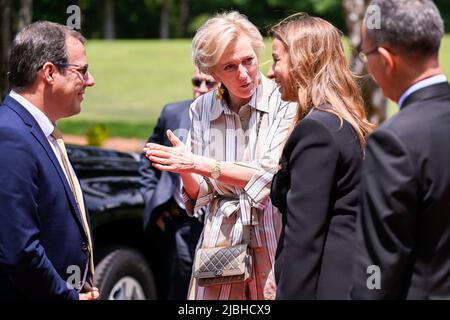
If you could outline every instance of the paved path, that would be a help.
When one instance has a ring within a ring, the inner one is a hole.
[[[126,138],[112,137],[107,139],[102,148],[113,149],[123,151],[132,152],[136,152],[140,153],[146,141],[144,140],[132,138]],[[83,145],[87,145],[87,137],[83,136],[64,134],[64,139],[65,143],[72,144]]]

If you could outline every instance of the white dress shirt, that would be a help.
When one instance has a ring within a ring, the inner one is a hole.
[[[54,125],[46,115],[38,108],[25,98],[13,90],[10,90],[9,96],[15,100],[23,106],[32,116],[36,121],[47,139],[50,145],[53,152],[58,160],[60,166],[66,177],[67,182],[69,182],[68,175],[64,168],[62,161],[60,152],[56,141],[51,135],[54,129]],[[75,186],[81,193],[81,188],[78,179],[75,179]],[[69,166],[72,173],[72,176],[76,177],[76,175],[71,164],[69,162]]]
[[[422,80],[417,82],[408,88],[401,96],[398,101],[398,105],[400,110],[403,106],[403,104],[407,97],[411,95],[413,93],[419,90],[424,88],[435,84],[447,82],[447,79],[445,75],[441,74],[440,74]]]

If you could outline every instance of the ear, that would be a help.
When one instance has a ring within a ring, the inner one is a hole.
[[[378,53],[380,57],[382,63],[384,67],[384,70],[386,70],[387,75],[391,75],[394,70],[396,66],[395,54],[383,47],[379,47],[378,49]]]
[[[42,70],[42,76],[44,81],[50,84],[51,84],[54,82],[54,78],[55,74],[59,72],[59,71],[56,66],[52,63],[51,62],[47,62],[43,65]]]

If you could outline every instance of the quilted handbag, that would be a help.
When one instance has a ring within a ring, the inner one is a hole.
[[[252,256],[248,244],[240,244],[228,247],[204,248],[199,249],[196,255],[193,276],[197,279],[198,285],[203,287],[249,281],[251,279],[252,267]]]

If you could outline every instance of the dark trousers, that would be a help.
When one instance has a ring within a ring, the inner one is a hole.
[[[200,237],[203,227],[203,223],[196,218],[188,216],[186,212],[177,205],[175,201],[171,200],[163,206],[159,207],[157,212],[154,212],[149,233],[155,259],[158,263],[151,266],[155,274],[155,278],[158,288],[160,299],[179,300],[186,300],[189,286],[196,247]],[[164,232],[157,226],[156,222],[164,211],[168,211],[171,216],[163,218],[164,224]]]
[[[192,271],[192,267],[194,259],[195,251],[203,226],[197,219],[186,215],[178,221],[174,221],[174,226],[173,230],[169,231],[173,235],[169,252],[169,278],[167,299],[174,300],[183,300],[187,299],[188,289]]]

